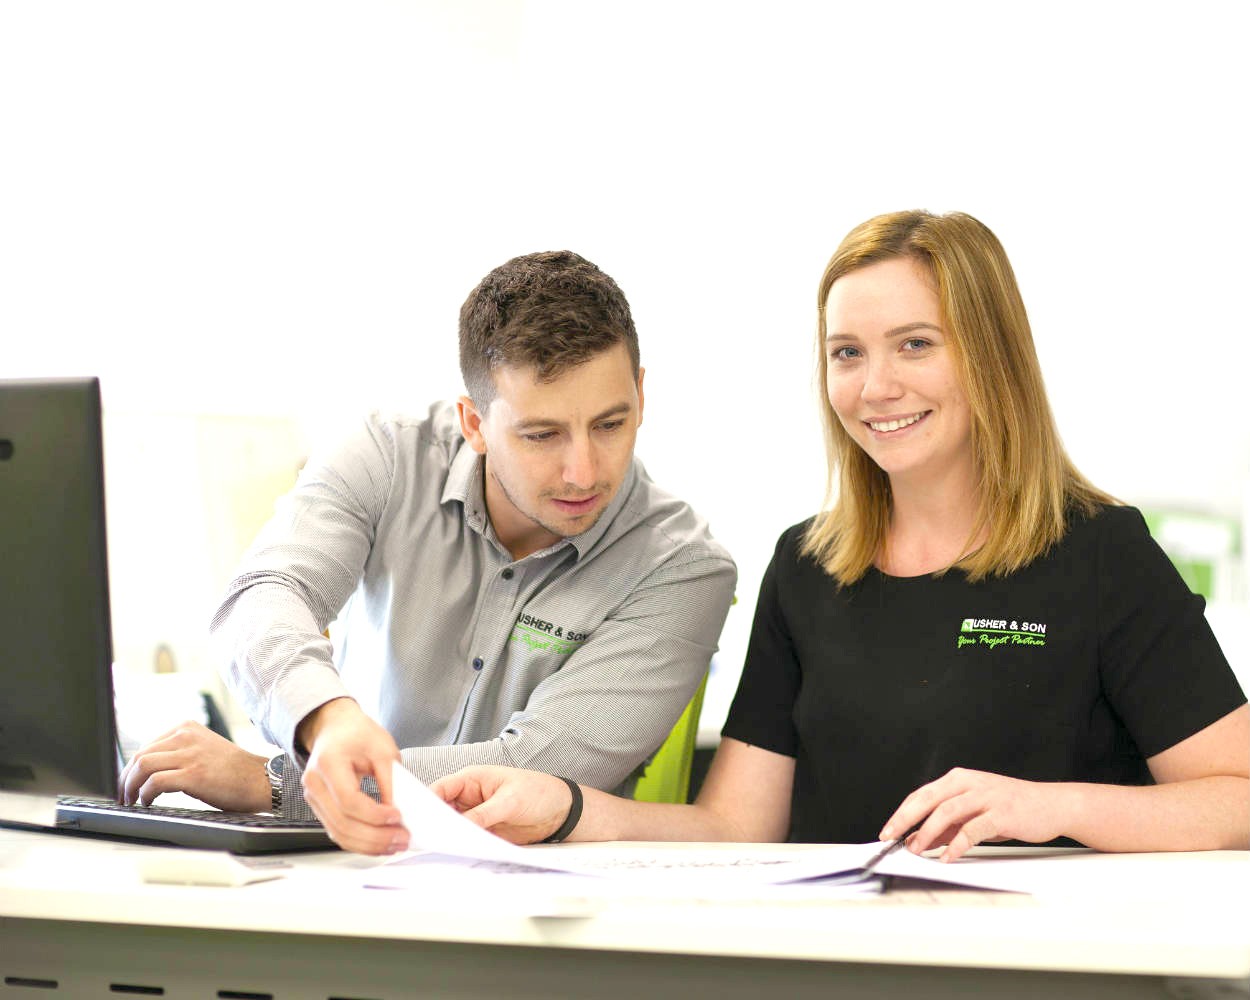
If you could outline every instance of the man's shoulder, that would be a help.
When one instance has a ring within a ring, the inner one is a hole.
[[[399,468],[413,464],[423,467],[432,462],[438,465],[449,465],[464,444],[454,401],[438,401],[429,405],[425,412],[378,409],[365,415],[357,433],[386,455],[386,460]]]
[[[734,565],[729,551],[714,538],[708,521],[687,502],[657,485],[650,477],[639,459],[635,457],[632,485],[605,541],[637,548],[639,552],[652,552],[666,561],[681,560],[715,560]]]
[[[380,409],[369,413],[365,419],[366,426],[375,432],[379,432],[393,440],[404,438],[414,439],[437,445],[450,446],[456,449],[463,441],[455,401],[442,400],[431,403],[424,412],[418,412]]]

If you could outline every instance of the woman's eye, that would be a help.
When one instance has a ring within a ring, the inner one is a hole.
[[[856,347],[844,346],[843,347],[835,348],[831,353],[832,358],[839,361],[846,361],[853,360],[859,357],[860,353]]]
[[[930,342],[923,338],[910,338],[903,342],[904,349],[908,351],[918,351],[930,346]]]

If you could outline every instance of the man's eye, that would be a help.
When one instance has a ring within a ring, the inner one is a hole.
[[[524,436],[526,440],[536,443],[540,443],[545,442],[551,439],[555,436],[555,432],[551,431],[540,432],[525,434]]]
[[[624,419],[620,419],[599,424],[599,430],[611,432],[620,429],[624,424]]]

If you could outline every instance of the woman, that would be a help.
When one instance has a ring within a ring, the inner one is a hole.
[[[707,779],[694,806],[639,804],[531,772],[474,767],[438,781],[434,789],[478,823],[513,841],[618,839],[853,842],[904,837],[917,854],[939,846],[949,862],[980,842],[1070,840],[1110,852],[1250,848],[1250,709],[1203,616],[1203,600],[1189,592],[1133,508],[1120,506],[1081,477],[1064,453],[1050,412],[1023,304],[1006,254],[990,230],[969,216],[904,212],[871,219],[848,234],[825,269],[818,296],[818,336],[832,507],[782,535],[763,581],[744,671]],[[569,810],[584,795],[580,818]]]

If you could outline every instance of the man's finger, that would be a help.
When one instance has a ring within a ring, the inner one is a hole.
[[[516,802],[510,796],[495,794],[485,799],[461,814],[483,828],[489,830],[498,825],[516,821],[519,810]]]
[[[154,774],[179,767],[181,762],[175,752],[147,753],[132,760],[124,787],[124,802],[132,804],[138,801],[141,788],[147,783]]]
[[[393,804],[393,773],[394,759],[387,757],[379,757],[371,762],[372,772],[378,787],[379,795],[382,804],[388,806]]]

